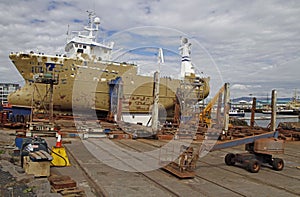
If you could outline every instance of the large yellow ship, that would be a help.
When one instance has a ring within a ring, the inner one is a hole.
[[[114,43],[103,44],[96,41],[96,33],[99,29],[100,19],[91,12],[89,14],[89,25],[84,27],[84,31],[78,33],[71,39],[67,43],[65,47],[66,55],[48,55],[41,53],[30,52],[28,53],[11,53],[9,56],[15,66],[25,80],[25,85],[20,89],[9,95],[8,99],[10,104],[14,106],[33,106],[33,104],[40,104],[49,100],[49,96],[47,93],[48,84],[38,83],[36,79],[40,76],[49,76],[56,81],[53,87],[53,102],[54,110],[60,111],[72,111],[73,107],[85,109],[86,108],[92,108],[103,114],[108,114],[110,103],[110,86],[111,82],[117,79],[122,79],[123,91],[122,101],[124,110],[131,113],[148,113],[153,102],[153,77],[149,76],[143,76],[138,73],[138,65],[110,61]],[[181,69],[181,79],[172,79],[169,77],[160,78],[159,99],[160,104],[170,115],[174,111],[174,107],[176,99],[176,93],[181,84],[186,82],[190,83],[192,87],[192,91],[198,95],[197,99],[199,101],[207,97],[209,93],[209,78],[204,78],[196,75],[190,59],[190,44],[187,39],[182,39],[180,50],[182,56]]]

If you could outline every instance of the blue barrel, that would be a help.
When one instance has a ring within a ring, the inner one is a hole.
[[[105,130],[104,128],[104,133],[109,133],[111,130],[107,128]]]

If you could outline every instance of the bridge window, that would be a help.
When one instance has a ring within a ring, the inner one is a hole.
[[[83,53],[83,49],[77,49],[77,53]]]

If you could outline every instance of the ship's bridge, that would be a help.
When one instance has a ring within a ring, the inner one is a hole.
[[[78,37],[75,37],[66,45],[65,50],[71,56],[75,57],[79,55],[80,54],[85,54],[89,55],[90,58],[94,57],[98,60],[110,60],[111,58],[111,54],[113,47],[113,43],[111,43],[108,45],[101,44],[93,41]]]

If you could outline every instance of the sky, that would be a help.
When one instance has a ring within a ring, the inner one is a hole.
[[[230,93],[233,98],[250,95],[259,97],[270,95],[272,89],[276,89],[279,97],[292,97],[296,89],[300,90],[300,22],[300,1],[287,0],[283,1],[270,0],[252,1],[229,0],[223,1],[213,1],[192,0],[188,1],[174,0],[133,0],[129,1],[117,0],[84,0],[57,1],[39,0],[0,0],[0,39],[1,43],[0,58],[0,82],[13,82],[22,83],[22,78],[8,57],[11,52],[23,51],[24,52],[35,51],[54,55],[58,53],[63,54],[68,30],[80,30],[87,22],[87,10],[93,10],[101,20],[101,30],[98,35],[99,40],[105,42],[114,41],[116,52],[113,59],[117,61],[131,61],[140,65],[140,71],[148,75],[157,68],[157,48],[163,48],[165,55],[165,64],[160,66],[163,75],[175,77],[179,74],[180,64],[180,56],[178,50],[180,43],[180,37],[187,37],[192,44],[192,52],[191,57],[197,71],[211,78],[211,96],[226,82],[230,83]]]

